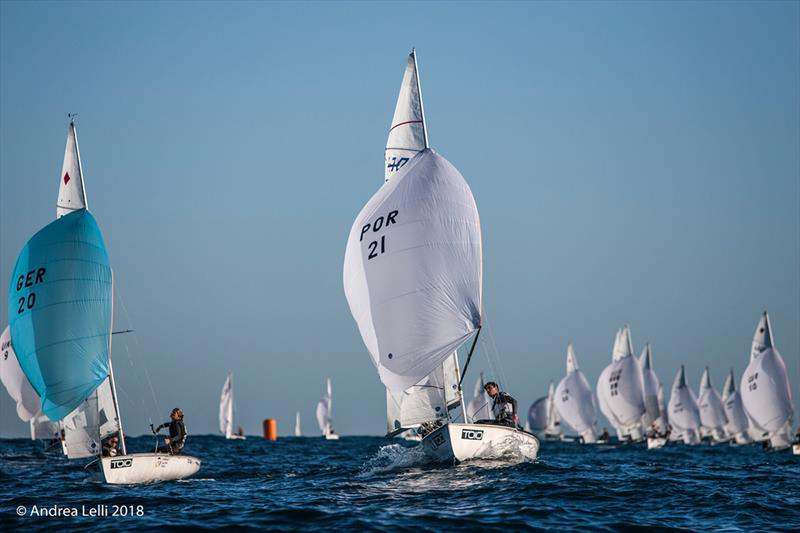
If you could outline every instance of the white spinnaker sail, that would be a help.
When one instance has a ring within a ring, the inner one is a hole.
[[[641,418],[645,411],[642,389],[642,382],[640,366],[633,354],[632,344],[629,327],[626,325],[620,334],[614,348],[612,356],[613,360],[611,364],[603,370],[597,384],[598,390],[598,399],[606,402],[605,406],[613,416],[613,424],[625,434],[640,429]]]
[[[748,419],[743,407],[741,397],[736,388],[733,370],[732,368],[726,379],[723,389],[722,401],[727,421],[725,429],[729,435],[746,434],[749,426]]]
[[[387,181],[404,167],[418,153],[428,147],[426,127],[415,50],[409,55],[387,141],[385,151],[385,177]]]
[[[744,409],[754,426],[771,436],[784,430],[793,417],[793,406],[789,381],[784,361],[774,345],[769,317],[765,310],[760,320],[753,339],[749,364],[742,375],[740,386],[740,392]]]
[[[417,155],[373,196],[356,218],[349,236],[344,263],[344,290],[353,316],[382,381],[395,398],[430,374],[480,327],[482,277],[480,228],[477,208],[470,190],[460,173],[445,159],[432,150],[426,149]]]
[[[21,368],[14,351],[10,335],[10,328],[7,326],[0,337],[0,380],[15,403],[17,416],[23,421],[27,422],[33,418],[40,409],[41,403],[38,395],[31,385]]]
[[[477,379],[474,387],[473,396],[466,408],[467,411],[466,422],[474,422],[480,420],[489,420],[493,419],[491,409],[492,401],[484,389],[485,382],[482,371]]]
[[[658,393],[660,382],[653,368],[651,344],[647,343],[644,348],[639,361],[640,362],[642,377],[642,389],[645,412],[642,418],[642,424],[647,430],[653,423],[658,421],[660,417],[660,413],[658,401]]]
[[[31,434],[31,440],[44,440],[61,439],[61,430],[59,424],[50,420],[50,419],[39,410],[29,421]]]
[[[728,422],[720,396],[712,384],[708,367],[705,367],[701,380],[698,398],[698,402],[701,424],[701,426],[705,432],[719,432],[724,434],[724,427]]]
[[[296,411],[296,416],[294,434],[295,437],[301,437],[302,435],[301,426],[300,415],[299,410],[297,413]]]
[[[683,364],[676,376],[672,389],[670,400],[668,406],[669,421],[678,434],[689,431],[695,432],[698,431],[701,424],[699,410],[695,396],[688,384],[685,377],[685,372]]]
[[[596,416],[592,391],[586,378],[579,368],[572,344],[568,344],[567,353],[567,374],[559,383],[555,390],[554,401],[556,409],[561,418],[576,432],[580,434],[590,431],[594,432],[594,426],[596,422]]]
[[[102,439],[120,431],[119,421],[111,389],[109,378],[106,378],[87,399],[63,419],[67,457],[72,459],[96,456],[100,453]]]
[[[224,434],[226,438],[230,438],[233,432],[233,389],[232,376],[230,373],[226,379],[223,386],[220,399],[219,412],[219,424],[220,432]]]
[[[74,120],[70,120],[63,162],[60,178],[60,184],[57,205],[57,219],[74,211],[88,207],[85,191],[77,135]]]

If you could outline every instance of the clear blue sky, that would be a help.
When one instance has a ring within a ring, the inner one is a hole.
[[[800,8],[798,2],[546,3],[226,3],[16,2],[0,2],[0,275],[3,303],[16,256],[30,235],[53,219],[69,112],[76,112],[89,204],[103,231],[117,277],[117,326],[135,328],[136,334],[114,338],[114,357],[125,427],[135,435],[180,404],[192,433],[216,432],[218,397],[227,371],[234,371],[238,422],[256,434],[264,417],[277,417],[281,434],[291,430],[295,410],[301,410],[304,432],[317,434],[313,412],[328,375],[334,380],[334,425],[342,434],[382,434],[385,426],[384,392],[351,317],[342,290],[342,262],[348,230],[359,209],[382,183],[383,149],[408,51],[417,46],[431,145],[458,167],[473,188],[481,216],[484,240],[484,305],[502,372],[491,372],[482,356],[471,366],[470,387],[478,369],[497,375],[525,407],[564,373],[566,343],[574,342],[580,364],[592,384],[609,360],[615,330],[629,321],[637,353],[645,341],[653,342],[655,368],[668,389],[681,362],[695,390],[705,364],[719,390],[730,366],[741,376],[760,311],[770,310],[777,345],[789,366],[796,405],[800,392]],[[5,392],[0,395],[0,437],[27,434]]]

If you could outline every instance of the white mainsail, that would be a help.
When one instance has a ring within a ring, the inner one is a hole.
[[[301,425],[300,416],[300,412],[298,411],[297,410],[296,415],[294,434],[295,437],[300,437],[302,436]]]
[[[17,416],[24,422],[31,420],[39,410],[41,403],[38,395],[31,385],[20,366],[13,348],[10,333],[10,328],[7,326],[0,337],[0,380],[15,403]]]
[[[756,433],[756,440],[769,440],[775,449],[787,447],[791,444],[791,427],[794,412],[790,386],[785,364],[775,346],[768,313],[764,311],[755,332],[752,345],[749,364],[742,375],[740,391],[744,408]]]
[[[601,409],[621,436],[639,440],[643,437],[641,419],[645,411],[642,389],[642,378],[640,366],[633,353],[633,349],[629,325],[626,325],[617,336],[612,353],[612,363],[602,371],[597,384],[597,394]],[[606,414],[606,409],[610,415]]]
[[[68,128],[68,132],[60,179],[60,184],[57,205],[57,219],[74,211],[88,207],[84,184],[82,167],[74,118],[71,118]]]
[[[562,378],[555,390],[554,401],[556,411],[569,427],[579,434],[585,443],[593,443],[597,439],[594,427],[596,423],[596,416],[592,391],[586,378],[579,368],[577,359],[571,342],[567,348],[566,376]]]
[[[335,434],[332,425],[332,390],[330,377],[327,380],[327,390],[325,395],[318,401],[316,412],[317,419],[322,435],[327,437]]]
[[[385,181],[397,174],[418,153],[428,148],[427,133],[415,51],[412,51],[408,58],[406,69],[403,77],[394,115],[391,123],[384,156],[385,160]]]
[[[710,437],[715,441],[721,441],[726,439],[725,427],[728,422],[722,402],[721,398],[711,382],[709,368],[706,366],[701,379],[698,398],[698,402],[701,424],[700,432],[702,438]]]
[[[345,254],[344,287],[350,308],[381,379],[394,397],[399,398],[404,390],[420,382],[430,374],[480,327],[482,275],[480,226],[477,209],[471,191],[461,175],[448,161],[432,150],[427,149],[420,153],[374,195],[362,210],[352,227]]]
[[[233,389],[232,374],[228,374],[223,386],[220,399],[219,412],[219,424],[220,432],[224,434],[226,438],[230,439],[233,434]]]
[[[100,453],[102,440],[120,431],[120,425],[113,397],[109,378],[106,378],[82,404],[63,419],[66,454],[69,459],[93,457]]]
[[[466,408],[466,414],[465,421],[470,422],[475,422],[479,420],[488,420],[493,418],[491,410],[492,401],[484,389],[485,384],[483,372],[481,372],[476,380],[472,398]]]
[[[639,361],[641,367],[643,400],[645,409],[645,413],[642,417],[642,425],[645,430],[652,428],[661,433],[665,427],[661,418],[661,412],[658,401],[658,392],[661,384],[654,370],[652,359],[652,349],[650,343],[646,343]]]
[[[749,424],[748,419],[743,406],[741,397],[736,388],[733,369],[731,369],[729,374],[726,379],[723,389],[722,401],[727,421],[725,428],[726,433],[739,444],[744,444],[750,441],[748,434]]]
[[[682,440],[687,444],[695,444],[699,442],[700,415],[695,395],[689,386],[685,377],[685,372],[683,364],[674,381],[668,408],[669,421],[672,427],[672,432],[669,440]]]

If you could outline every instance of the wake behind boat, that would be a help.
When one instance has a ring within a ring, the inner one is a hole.
[[[497,451],[509,446],[529,459],[535,459],[540,444],[534,436],[516,428],[499,425],[456,423],[450,413],[452,404],[466,416],[456,349],[473,338],[465,367],[465,373],[481,328],[482,253],[479,216],[471,190],[454,165],[429,148],[415,52],[411,52],[407,63],[385,151],[385,184],[375,193],[356,218],[350,232],[344,262],[344,288],[350,309],[386,390],[390,434],[398,434],[418,426],[424,451],[433,460],[450,462],[497,456]]]

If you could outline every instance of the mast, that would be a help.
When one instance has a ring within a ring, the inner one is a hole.
[[[117,421],[119,426],[120,439],[123,455],[127,455],[126,445],[125,441],[116,389],[113,371],[112,359],[111,355],[112,351],[112,343],[113,335],[109,335],[109,384],[112,392],[112,396],[117,417]],[[114,274],[112,269],[112,301],[111,324],[111,330],[113,333],[114,301],[113,295],[114,287]]]
[[[415,76],[417,84],[417,88],[420,101],[420,109],[422,117],[422,124],[424,139],[425,148],[428,149],[429,145],[426,122],[425,118],[424,107],[421,89],[420,80],[415,49],[416,48],[412,48],[411,54],[414,60],[414,66]]]

